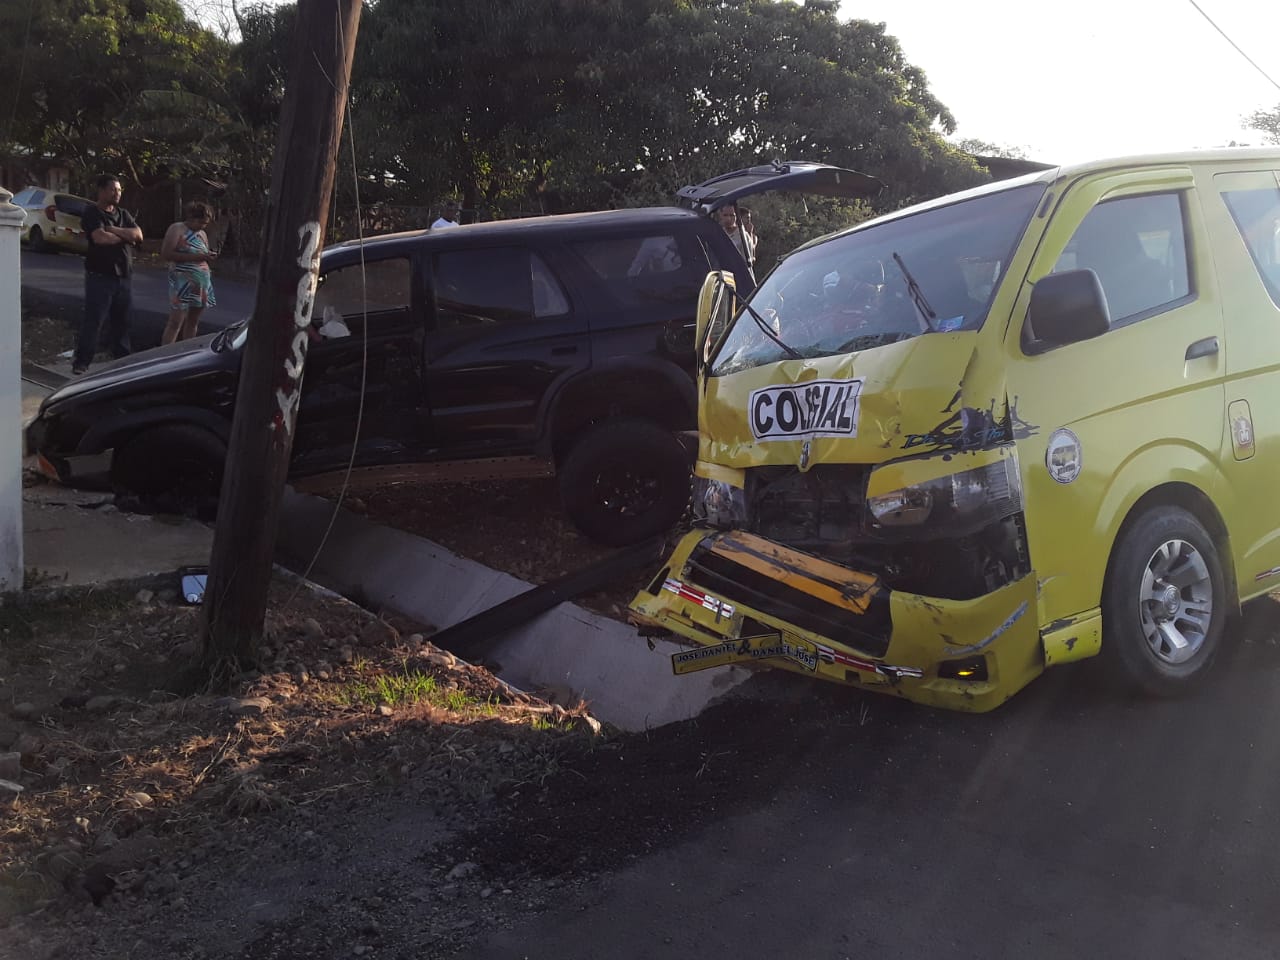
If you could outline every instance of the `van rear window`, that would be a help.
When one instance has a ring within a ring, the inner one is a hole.
[[[1223,191],[1222,196],[1250,253],[1255,266],[1273,302],[1280,307],[1280,186],[1251,189]]]

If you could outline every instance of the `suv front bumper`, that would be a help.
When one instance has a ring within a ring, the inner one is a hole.
[[[983,712],[997,707],[1045,669],[1037,622],[1035,573],[973,600],[954,601],[889,590],[875,575],[857,572],[743,532],[722,533],[699,530],[683,538],[662,570],[631,602],[632,620],[642,626],[665,628],[703,647],[672,657],[676,674],[734,663],[776,667],[948,709]]]

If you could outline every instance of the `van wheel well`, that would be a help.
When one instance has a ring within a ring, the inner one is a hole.
[[[696,417],[670,385],[660,379],[627,376],[617,380],[601,377],[568,388],[557,405],[549,436],[553,455],[557,465],[561,464],[583,434],[597,424],[612,419],[637,419],[650,421],[670,431],[693,429],[696,425]]]
[[[1108,576],[1115,549],[1115,543],[1119,542],[1125,530],[1147,511],[1158,506],[1174,506],[1185,510],[1193,515],[1205,528],[1210,535],[1217,550],[1222,569],[1226,579],[1227,601],[1230,608],[1238,609],[1239,590],[1226,525],[1216,507],[1207,495],[1192,485],[1174,481],[1152,489],[1142,496],[1131,508],[1117,533],[1108,562]]]

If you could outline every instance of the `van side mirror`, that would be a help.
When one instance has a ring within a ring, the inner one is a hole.
[[[711,351],[737,311],[736,285],[733,273],[729,271],[713,271],[707,274],[698,297],[695,331],[695,346],[698,368],[702,369],[709,360]]]
[[[1089,268],[1046,275],[1036,282],[1032,291],[1028,313],[1028,324],[1035,343],[1048,347],[1083,341],[1100,335],[1110,330],[1110,317],[1105,295],[1097,275]]]

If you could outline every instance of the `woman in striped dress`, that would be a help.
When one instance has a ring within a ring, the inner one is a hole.
[[[201,201],[192,201],[185,206],[185,219],[171,225],[165,234],[161,252],[162,258],[170,262],[168,277],[170,315],[161,342],[165,344],[194,337],[197,332],[200,317],[205,309],[216,304],[211,278],[210,263],[218,255],[211,251],[205,230],[212,219],[212,207]]]

